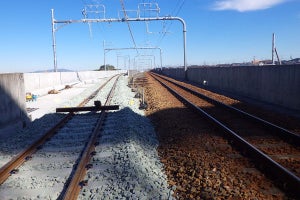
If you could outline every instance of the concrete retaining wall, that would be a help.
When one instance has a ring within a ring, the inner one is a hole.
[[[0,102],[1,100],[0,109],[0,136],[8,132],[8,130],[11,130],[21,126],[25,123],[29,122],[31,120],[27,117],[26,106],[26,92],[30,92],[34,94],[40,95],[47,94],[49,90],[54,89],[61,89],[68,85],[82,81],[86,81],[110,77],[114,75],[127,72],[124,70],[116,70],[114,71],[94,71],[72,72],[40,73],[29,73],[21,74],[23,73],[7,74],[0,74]]]
[[[188,68],[187,73],[187,77],[189,81],[203,84],[204,80],[208,86],[214,88],[244,96],[254,99],[285,107],[294,110],[300,110],[300,65],[285,65],[283,66],[248,66],[226,67],[198,67]],[[170,69],[163,69],[163,73],[175,78],[183,79],[184,77],[183,68],[177,69],[168,68]]]
[[[182,68],[164,68],[161,70],[161,74],[162,73],[170,77],[171,77],[175,78],[179,80],[183,80],[185,78],[185,74],[184,67],[180,67]]]
[[[66,86],[64,85],[69,85],[83,81],[87,81],[97,79],[109,77],[120,73],[124,73],[127,71],[121,70],[116,70],[112,71],[92,71],[70,72],[58,72],[36,73],[25,73],[24,76],[25,88],[25,92],[30,92],[34,94],[41,95],[47,94],[48,91],[54,89],[58,90],[62,89]]]
[[[15,73],[17,74],[0,74],[0,101],[1,99],[0,107],[0,128],[1,130],[7,126],[8,125],[15,124],[19,122],[24,123],[22,122],[28,120],[26,112],[25,97],[24,82],[24,78],[23,74],[19,73]]]

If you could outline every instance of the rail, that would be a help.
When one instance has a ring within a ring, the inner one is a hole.
[[[276,125],[272,123],[253,115],[241,110],[231,106],[225,104],[221,102],[206,96],[198,92],[186,87],[167,78],[157,74],[156,75],[163,79],[168,81],[185,90],[196,96],[204,99],[214,104],[216,104],[237,113],[242,115],[242,116],[252,120],[268,128],[273,131],[280,137],[284,140],[285,140],[296,145],[296,146],[300,146],[300,135],[298,135],[282,127]]]
[[[62,195],[62,199],[67,200],[77,199],[77,198],[82,187],[83,186],[88,182],[84,180],[83,180],[85,175],[86,175],[87,170],[92,166],[88,164],[90,160],[94,154],[93,153],[97,144],[96,142],[98,137],[100,133],[101,128],[106,115],[105,109],[104,111],[101,111],[100,117],[94,130],[83,153],[73,176],[64,194]],[[114,84],[112,88],[104,105],[104,106],[108,106],[113,96],[116,85],[117,82],[120,76],[119,76],[114,83]]]
[[[163,86],[168,89],[171,93],[179,99],[187,106],[191,108],[201,115],[205,117],[211,121],[227,134],[226,136],[230,138],[236,145],[241,152],[247,152],[247,155],[254,159],[258,164],[258,166],[262,166],[262,170],[273,177],[276,177],[276,183],[281,182],[281,185],[285,191],[289,192],[295,196],[300,197],[300,178],[279,164],[267,155],[244,139],[235,132],[219,121],[215,118],[193,103],[181,95],[165,83],[162,80],[161,76],[151,73],[151,76],[156,80]],[[162,79],[169,82],[171,82],[167,79]],[[209,98],[205,96],[205,99]]]
[[[68,121],[75,115],[72,111],[71,113],[69,113],[60,121],[53,127],[47,131],[44,135],[37,140],[31,145],[11,159],[11,160],[2,167],[0,169],[0,186],[8,177],[16,172],[18,167],[20,167],[22,164],[30,159],[31,155],[35,153],[39,148],[41,146],[47,141]],[[90,100],[95,97],[95,96],[110,80],[116,76],[113,76],[102,85],[87,98],[83,101],[77,106],[81,107],[87,103]]]

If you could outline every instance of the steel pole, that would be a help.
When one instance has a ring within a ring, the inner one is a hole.
[[[184,38],[184,68],[186,72],[187,70],[187,65],[186,50],[186,35],[185,22],[184,24],[183,36]]]
[[[162,50],[160,48],[160,59],[161,71],[162,69]]]
[[[106,67],[106,53],[104,49],[104,70],[106,71],[107,70]]]
[[[107,70],[106,67],[106,52],[105,45],[105,41],[104,39],[103,44],[104,58],[104,70],[106,71]]]
[[[52,17],[52,43],[53,51],[54,67],[54,72],[57,72],[57,63],[56,48],[56,43],[55,30],[56,32],[55,27],[54,13],[54,9],[51,9]]]
[[[180,21],[181,21],[181,22],[183,26],[183,40],[184,56],[184,67],[185,75],[185,79],[187,79],[187,65],[186,50],[186,32],[187,32],[186,28],[186,24],[184,20],[180,18],[175,18]]]
[[[130,63],[131,65],[130,60],[130,56],[129,58],[129,62],[128,65],[129,63],[128,68],[128,72],[130,69]]]
[[[274,55],[275,41],[275,35],[273,32],[272,37],[272,64],[274,65],[275,64],[274,59]]]

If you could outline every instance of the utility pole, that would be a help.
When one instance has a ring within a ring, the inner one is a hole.
[[[106,61],[105,57],[106,59],[105,52],[106,54],[105,49],[105,40],[103,41],[103,45],[104,59],[104,70],[106,71],[107,70],[106,67]]]
[[[273,32],[272,37],[272,64],[275,65],[274,57],[275,47],[275,35]]]
[[[55,30],[56,32],[55,26],[54,11],[54,9],[51,9],[52,19],[52,41],[53,45],[52,46],[53,50],[54,62],[54,72],[57,72],[57,62],[56,47],[56,43]]]
[[[275,65],[274,55],[276,54],[277,60],[279,65],[281,65],[281,61],[279,57],[279,56],[275,43],[275,35],[273,32],[272,37],[272,64]]]

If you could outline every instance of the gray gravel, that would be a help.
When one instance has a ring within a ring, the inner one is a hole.
[[[62,190],[65,183],[71,173],[73,166],[78,158],[78,156],[83,148],[86,141],[93,128],[96,123],[96,116],[91,114],[87,115],[76,115],[71,121],[72,125],[80,123],[81,128],[77,129],[78,125],[74,126],[70,125],[62,129],[48,142],[38,151],[34,154],[32,160],[21,166],[18,173],[12,176],[0,186],[0,197],[3,195],[5,199],[14,198],[12,199],[19,198],[32,199],[36,198],[43,199],[57,199],[57,198]],[[89,122],[82,123],[84,119]]]
[[[36,118],[33,122],[23,129],[19,129],[14,132],[10,133],[10,135],[4,139],[0,139],[0,167],[7,163],[10,159],[22,150],[29,146],[32,142],[38,139],[52,126],[66,115],[60,114],[55,114],[55,107],[72,107],[76,106],[97,89],[109,78],[102,79],[96,80],[91,84],[80,84],[73,90],[78,90],[78,87],[83,89],[80,94],[73,96],[71,90],[66,90],[62,92],[58,95],[47,95],[47,97],[43,97],[47,100],[38,99],[38,102],[27,102],[29,108],[30,107],[43,106],[35,111],[37,116],[43,116],[40,118]],[[61,95],[64,100],[63,102],[57,104],[51,99],[56,98]],[[45,110],[49,114],[42,114]],[[94,104],[91,101],[89,105]]]
[[[63,189],[64,185],[69,177],[76,162],[85,145],[85,144],[95,125],[100,115],[96,113],[86,112],[77,115],[68,122],[58,133],[42,146],[43,147],[34,154],[32,159],[21,166],[18,173],[9,177],[0,187],[0,200],[11,199],[57,199]],[[50,125],[57,123],[58,119],[62,118],[65,115],[53,113],[35,121],[31,126],[17,134],[12,138],[16,144],[14,149],[11,142],[8,142],[10,150],[15,150],[15,153],[8,154],[9,150],[1,151],[3,155],[8,155],[13,156],[26,147],[35,139],[40,137]],[[75,106],[99,87],[101,85],[97,84],[69,101],[65,102],[68,106]],[[94,100],[102,99],[105,100],[112,83],[109,83],[104,90],[100,91]],[[29,132],[36,129],[36,135],[32,136]],[[5,147],[4,142],[1,147]]]
[[[111,103],[120,105],[120,111],[112,112],[108,114],[102,134],[99,140],[100,145],[95,148],[97,153],[92,159],[93,168],[89,170],[86,178],[88,181],[88,186],[84,187],[81,191],[79,199],[172,199],[173,190],[168,189],[167,178],[163,171],[163,167],[159,160],[157,152],[158,142],[152,125],[148,119],[144,116],[144,112],[138,109],[139,105],[139,100],[134,98],[135,94],[131,92],[131,89],[127,87],[127,77],[121,77],[116,89],[116,94]]]
[[[38,119],[36,120],[27,127],[24,129],[15,130],[17,131],[9,137],[0,141],[0,167],[1,167],[9,161],[14,156],[27,147],[32,144],[32,142],[37,140],[38,139],[44,134],[46,130],[49,130],[49,127],[54,125],[55,124],[61,119],[62,119],[64,115],[60,114],[46,114],[42,119]]]
[[[92,159],[93,168],[89,170],[87,175],[88,185],[83,188],[78,199],[172,199],[173,191],[168,187],[166,174],[165,175],[156,150],[158,143],[153,127],[149,120],[144,116],[144,112],[138,109],[139,105],[139,100],[134,98],[134,94],[127,86],[127,77],[122,75],[117,85],[116,92],[111,104],[116,104],[120,105],[120,111],[112,111],[108,113],[102,134],[99,138],[99,144],[96,148],[97,153]],[[31,161],[20,167],[19,173],[10,177],[5,183],[0,186],[0,199],[57,199],[65,183],[69,176],[91,130],[96,122],[95,117],[96,113],[84,113],[75,117],[35,154]],[[27,134],[21,132],[15,136],[16,144],[14,148],[11,143],[0,142],[0,160],[7,160],[20,151],[24,147],[31,143],[34,138],[38,138],[50,124],[56,123],[64,115],[54,114],[50,114],[38,120],[25,130]],[[68,106],[75,106],[99,86],[93,87],[69,101],[61,104],[61,107]],[[95,100],[99,100],[104,104],[108,92],[114,81],[111,81],[97,96]],[[93,101],[86,106],[94,105]]]

